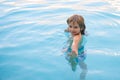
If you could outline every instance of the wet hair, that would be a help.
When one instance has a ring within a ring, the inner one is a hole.
[[[67,24],[71,23],[71,22],[75,23],[76,21],[78,23],[81,30],[80,31],[82,35],[85,35],[85,31],[86,27],[84,23],[84,18],[80,15],[75,15],[77,14],[73,15],[67,19]]]

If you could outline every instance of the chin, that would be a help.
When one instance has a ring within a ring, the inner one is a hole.
[[[79,35],[79,33],[73,33],[73,35]]]

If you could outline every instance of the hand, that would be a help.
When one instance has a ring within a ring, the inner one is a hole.
[[[69,29],[68,28],[63,31],[68,32],[69,32]]]
[[[77,57],[79,55],[73,52],[72,52],[68,55],[71,56],[73,58]]]
[[[73,55],[78,56],[78,52],[75,50],[73,50],[72,53]]]

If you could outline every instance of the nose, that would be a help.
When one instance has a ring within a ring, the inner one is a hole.
[[[72,33],[74,30],[73,26],[70,30]]]

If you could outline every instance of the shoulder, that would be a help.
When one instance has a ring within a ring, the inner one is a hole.
[[[77,41],[81,40],[82,35],[81,37],[81,35],[76,35],[76,37],[75,35],[73,39]]]
[[[77,44],[81,41],[82,37],[81,35],[76,35],[75,37],[74,35],[73,42],[77,43]]]

